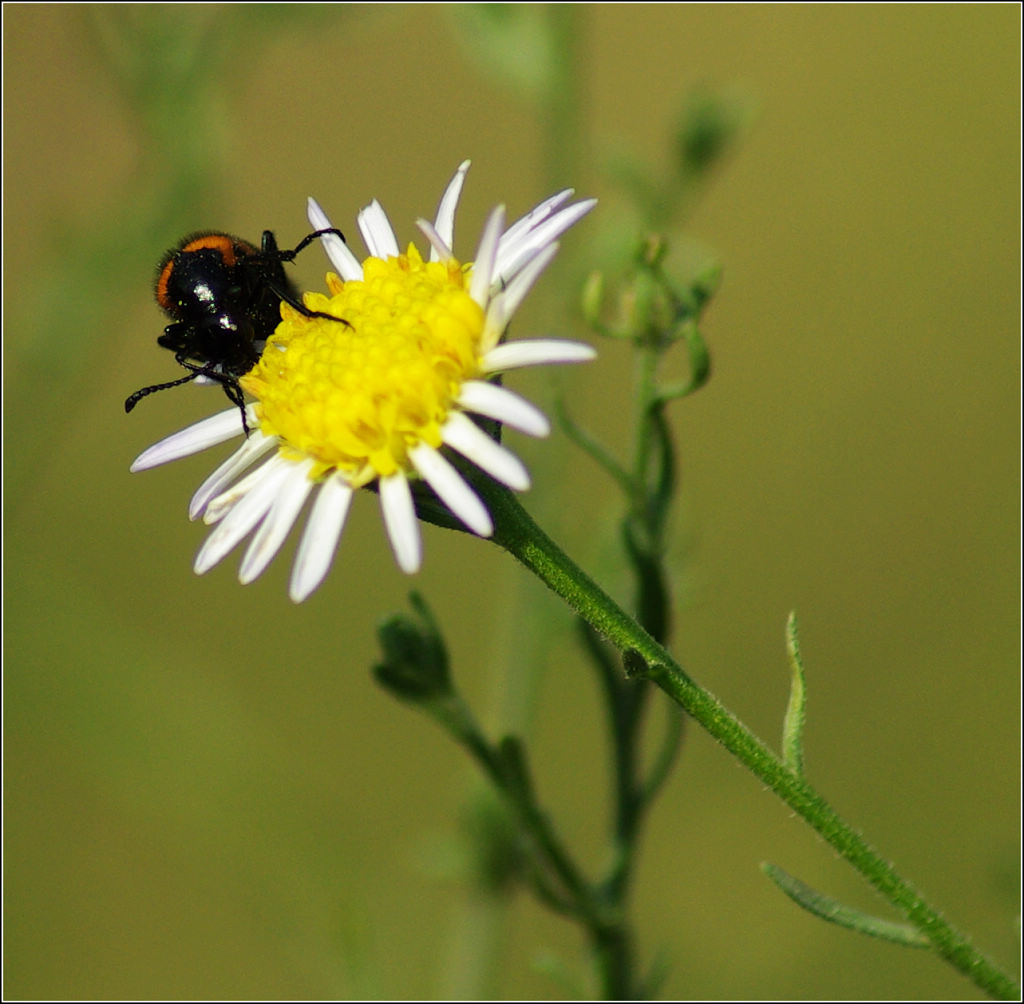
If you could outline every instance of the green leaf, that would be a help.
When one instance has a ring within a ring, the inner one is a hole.
[[[395,614],[386,619],[377,629],[383,657],[373,668],[374,676],[379,684],[400,699],[417,703],[434,700],[452,693],[447,651],[438,624],[421,596],[414,592],[410,594],[410,602],[417,616],[416,620],[404,614]]]
[[[529,5],[493,4],[464,4],[448,9],[467,57],[472,58],[483,72],[513,88],[517,94],[536,99],[543,94],[555,73],[554,64],[560,57],[552,30],[552,21],[545,10]]]
[[[788,896],[801,907],[822,919],[864,934],[910,947],[925,948],[930,946],[929,940],[916,928],[911,925],[882,919],[845,905],[831,897],[820,893],[773,864],[766,862],[761,864],[761,870]]]
[[[657,393],[656,402],[659,406],[684,397],[700,389],[708,380],[711,374],[711,360],[710,353],[696,323],[692,320],[685,320],[672,335],[674,340],[681,340],[685,343],[688,353],[691,375],[688,380],[671,384],[660,388]]]
[[[752,117],[752,103],[744,94],[698,88],[691,92],[683,109],[675,140],[680,174],[686,180],[703,177],[715,166],[731,148]]]
[[[797,618],[794,610],[788,617],[786,628],[787,649],[792,671],[792,679],[789,700],[784,720],[782,744],[783,762],[797,776],[804,777],[803,737],[806,694],[804,670],[800,651]]]

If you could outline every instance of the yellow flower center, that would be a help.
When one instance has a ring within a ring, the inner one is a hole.
[[[469,267],[456,262],[426,263],[412,244],[405,254],[385,260],[370,257],[363,263],[364,279],[344,282],[332,274],[326,278],[330,296],[308,292],[303,299],[308,309],[345,319],[348,324],[322,317],[307,317],[282,303],[282,322],[267,343],[259,363],[239,383],[257,399],[261,432],[280,438],[284,454],[315,460],[311,476],[319,479],[332,470],[341,470],[356,487],[408,467],[408,450],[422,441],[436,449],[442,443],[440,430],[464,381],[480,376],[480,345],[484,322],[483,310],[468,294]]]

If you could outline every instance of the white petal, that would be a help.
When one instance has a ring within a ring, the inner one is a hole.
[[[375,199],[358,214],[358,225],[370,255],[382,259],[397,256],[399,252],[398,242],[389,220],[381,204]]]
[[[288,463],[279,456],[275,456],[262,465],[252,470],[244,477],[209,500],[201,511],[203,522],[208,525],[216,523],[225,517],[239,501],[282,465]]]
[[[198,574],[203,574],[224,558],[264,517],[272,505],[279,489],[290,473],[287,466],[272,461],[260,469],[260,473],[267,472],[261,481],[255,484],[245,496],[241,498],[203,544],[195,560],[194,571]]]
[[[544,243],[556,238],[566,231],[594,208],[597,204],[597,198],[589,198],[561,209],[541,225],[535,228],[531,233],[532,238]]]
[[[233,407],[226,411],[213,415],[167,437],[142,452],[131,465],[130,470],[136,472],[152,468],[190,455],[238,436],[242,432],[238,407]],[[253,425],[257,422],[251,403],[247,408],[247,421]],[[262,435],[255,430],[250,438]]]
[[[499,342],[512,316],[536,280],[555,256],[559,246],[557,242],[549,245],[537,254],[512,280],[506,288],[497,290],[492,285],[492,296],[487,308],[484,327],[481,337],[481,348],[485,354]],[[495,279],[500,288],[500,276]]]
[[[510,226],[502,237],[501,246],[507,248],[523,237],[522,236],[549,216],[560,205],[574,194],[574,189],[569,188],[557,193],[545,200]]]
[[[241,563],[238,580],[244,585],[254,581],[266,568],[276,555],[293,525],[313,485],[308,476],[313,460],[308,460],[293,465],[293,470],[281,486],[267,515],[257,530]]]
[[[454,219],[456,209],[470,164],[470,160],[465,160],[460,165],[447,187],[440,201],[434,225],[434,229],[445,246],[450,249],[454,247]],[[437,256],[432,249],[430,260],[435,261],[445,260],[444,256]]]
[[[495,267],[495,276],[508,282],[541,250],[556,239],[596,205],[596,199],[589,199],[569,206],[539,224],[514,241],[503,243],[499,250]]]
[[[307,197],[307,218],[314,231],[315,230],[331,229],[332,224],[326,213],[317,201],[312,197]]]
[[[430,262],[448,261],[454,257],[451,247],[445,243],[432,224],[425,220],[419,219],[415,222],[421,231],[427,238],[431,246]]]
[[[471,530],[480,536],[487,537],[493,533],[493,522],[484,504],[455,468],[434,448],[422,443],[409,452],[409,458],[417,470],[450,510]]]
[[[467,381],[462,386],[457,401],[464,409],[499,421],[526,434],[538,437],[546,437],[550,431],[550,425],[545,415],[531,403],[504,387],[483,381]]]
[[[350,506],[354,491],[340,475],[331,475],[319,488],[293,567],[289,588],[289,595],[293,602],[302,602],[318,587],[330,568]]]
[[[556,242],[549,245],[541,251],[505,285],[504,291],[499,294],[502,301],[502,307],[506,320],[513,315],[536,280],[548,265],[557,253],[559,246]]]
[[[482,361],[482,367],[485,373],[491,373],[540,364],[585,362],[596,358],[596,352],[591,346],[577,342],[553,339],[533,339],[500,344],[487,352]]]
[[[411,574],[419,570],[422,558],[422,547],[417,519],[408,482],[402,471],[379,479],[380,503],[386,530],[397,562],[402,571]]]
[[[486,308],[491,286],[495,260],[502,228],[504,224],[504,207],[500,206],[492,211],[486,222],[473,266],[470,290],[470,297],[482,307]]]
[[[237,451],[233,454],[206,479],[193,496],[189,508],[189,519],[194,520],[203,514],[208,502],[223,491],[229,484],[261,456],[276,445],[276,438],[265,436],[260,433],[253,433]]]
[[[440,430],[443,441],[500,482],[515,490],[524,491],[530,487],[529,475],[525,467],[517,457],[486,434],[465,415],[459,412],[452,412]]]
[[[320,239],[323,248],[339,277],[345,280],[358,280],[363,278],[362,268],[359,262],[343,240],[335,234],[325,234]],[[307,200],[307,217],[314,230],[330,229],[332,225],[325,212],[313,198]]]

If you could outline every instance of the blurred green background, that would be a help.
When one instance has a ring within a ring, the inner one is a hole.
[[[788,683],[782,630],[788,610],[799,610],[809,679],[808,772],[812,781],[984,949],[1006,964],[1016,957],[1019,760],[1019,11],[1016,6],[856,7],[599,6],[575,8],[580,126],[554,152],[536,107],[495,75],[472,14],[445,7],[101,7],[5,6],[5,995],[20,998],[558,997],[592,993],[579,933],[520,894],[502,915],[465,893],[458,822],[478,785],[470,765],[431,723],[385,696],[370,679],[377,620],[421,589],[448,632],[457,678],[491,728],[529,720],[539,786],[567,835],[592,867],[602,866],[607,757],[597,703],[564,611],[502,553],[475,539],[425,527],[426,568],[412,583],[394,569],[372,497],[358,497],[332,575],[308,603],[294,608],[285,591],[293,544],[254,586],[237,585],[237,555],[201,579],[190,568],[204,533],[184,515],[189,496],[227,449],[131,477],[127,465],[147,444],[225,404],[220,393],[186,389],[149,398],[127,418],[121,402],[135,388],[176,376],[149,287],[158,255],[191,228],[221,228],[255,238],[267,226],[289,247],[305,233],[304,198],[314,193],[357,247],[354,212],[377,196],[406,240],[464,157],[474,159],[457,225],[456,250],[469,256],[488,208],[503,201],[516,216],[566,182],[603,201],[563,242],[566,266],[541,280],[515,331],[587,336],[566,324],[560,298],[611,236],[626,250],[636,235],[602,165],[623,150],[663,173],[681,100],[694,86],[733,88],[757,114],[689,219],[686,232],[722,261],[725,281],[703,325],[715,359],[711,384],[673,409],[684,491],[676,524],[676,651],[685,666],[769,742],[777,743]],[[635,892],[641,956],[670,961],[665,997],[958,999],[974,988],[935,958],[845,933],[802,914],[757,871],[765,858],[865,910],[886,910],[858,877],[703,734],[689,732],[680,765],[649,822]],[[612,486],[558,434],[549,443],[512,442],[536,474],[527,505],[582,564],[609,582],[617,500]],[[557,374],[574,414],[608,443],[624,447],[628,349],[603,343],[597,363]],[[551,410],[548,374],[517,374],[509,383]],[[319,287],[325,264],[310,250],[294,274]]]

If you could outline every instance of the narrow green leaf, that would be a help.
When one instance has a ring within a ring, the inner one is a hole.
[[[711,360],[710,353],[695,321],[686,319],[673,335],[673,339],[684,341],[688,352],[691,375],[689,379],[663,386],[657,391],[656,402],[660,405],[685,397],[701,388],[711,376]]]
[[[679,753],[684,732],[685,714],[678,705],[666,705],[666,721],[664,737],[641,789],[644,803],[651,802],[668,776]],[[655,995],[653,989],[648,999],[653,999]]]
[[[799,643],[798,627],[795,610],[789,614],[786,627],[786,639],[792,674],[791,688],[784,722],[782,744],[783,761],[787,767],[800,777],[804,776],[803,733],[805,721],[805,703],[806,699],[805,678]]]
[[[703,386],[709,379],[711,372],[711,358],[707,345],[696,323],[692,322],[685,325],[683,331],[683,337],[687,347],[691,371],[692,392]]]
[[[761,870],[788,896],[797,904],[822,919],[864,934],[910,947],[925,948],[930,946],[929,940],[916,928],[909,924],[884,920],[843,904],[832,898],[813,889],[775,865],[766,862],[761,864]]]
[[[559,397],[555,402],[555,412],[558,425],[571,441],[585,452],[617,482],[628,497],[634,491],[634,484],[630,475],[606,448],[575,422],[569,415],[563,400]]]

